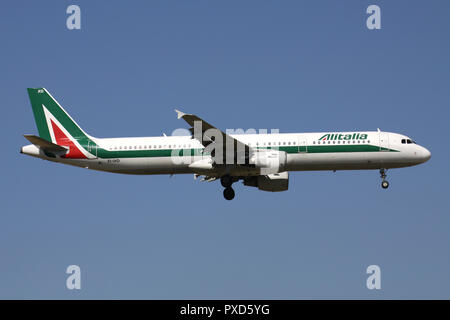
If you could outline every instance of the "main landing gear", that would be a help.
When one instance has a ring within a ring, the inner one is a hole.
[[[234,188],[228,187],[224,189],[223,194],[225,199],[227,200],[231,200],[235,197],[235,193],[233,189]]]
[[[223,194],[225,199],[227,200],[231,200],[235,197],[235,193],[232,187],[231,187],[233,183],[234,182],[232,177],[228,175],[225,175],[220,178],[221,184],[225,189],[224,188]]]
[[[383,189],[387,189],[389,187],[389,183],[386,179],[386,171],[388,170],[384,169],[380,169],[380,175],[382,179],[382,181],[381,185]]]

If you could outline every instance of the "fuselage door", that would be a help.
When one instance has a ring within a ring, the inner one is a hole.
[[[88,143],[88,152],[95,156],[96,159],[97,157],[97,145],[94,143],[90,141]]]
[[[306,137],[302,136],[301,135],[298,139],[298,153],[307,153],[307,142]]]
[[[388,151],[389,149],[389,134],[385,132],[381,132],[380,130],[379,135],[379,139],[380,151]]]

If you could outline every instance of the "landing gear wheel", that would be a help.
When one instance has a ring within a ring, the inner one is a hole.
[[[387,170],[383,168],[381,169],[380,170],[380,174],[382,181],[381,185],[383,189],[387,189],[389,186],[389,182],[385,180],[386,178],[386,172]]]
[[[221,184],[224,188],[228,188],[232,186],[233,182],[232,177],[228,175],[225,175],[220,178]]]
[[[224,189],[223,194],[225,199],[227,200],[231,200],[235,197],[235,193],[233,189],[230,187],[228,187]]]

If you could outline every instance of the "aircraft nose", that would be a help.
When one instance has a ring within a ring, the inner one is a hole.
[[[423,147],[420,149],[422,149],[420,153],[420,157],[423,162],[424,162],[428,161],[431,157],[431,152],[427,149]]]

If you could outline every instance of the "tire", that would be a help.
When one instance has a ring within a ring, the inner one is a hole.
[[[233,189],[230,187],[226,188],[225,188],[223,192],[223,195],[226,200],[231,200],[235,197],[235,193]]]
[[[232,185],[233,181],[231,177],[232,176],[226,175],[225,175],[220,178],[221,184],[224,188],[230,188]]]
[[[385,180],[384,182],[383,180],[381,185],[383,189],[387,189],[389,186],[389,182]]]

